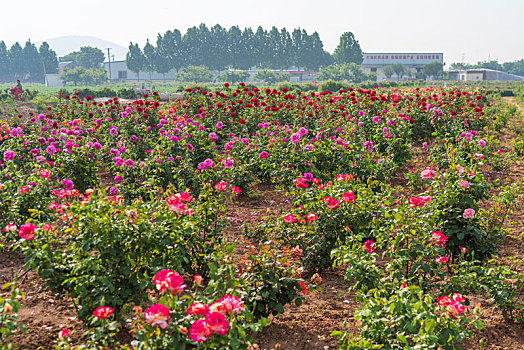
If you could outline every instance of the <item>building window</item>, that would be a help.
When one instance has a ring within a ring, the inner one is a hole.
[[[377,68],[371,68],[370,71],[373,72],[377,72]]]
[[[121,80],[126,80],[127,78],[127,71],[118,71],[118,79]]]

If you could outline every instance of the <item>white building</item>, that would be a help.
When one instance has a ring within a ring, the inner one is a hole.
[[[424,66],[429,63],[436,62],[443,64],[443,53],[363,53],[363,57],[362,68],[365,73],[377,73],[377,80],[381,81],[385,79],[394,81],[398,80],[398,76],[394,75],[388,79],[384,73],[383,68],[390,65],[399,63],[406,67],[407,71],[403,78],[415,77],[417,72],[421,72]]]
[[[524,80],[524,77],[495,70],[487,69],[480,69],[454,70],[449,70],[449,80],[472,81],[503,81]]]
[[[108,78],[113,82],[135,81],[142,80],[149,80],[164,81],[162,80],[170,81],[174,80],[176,74],[176,70],[172,70],[164,74],[162,74],[155,72],[150,73],[144,71],[140,71],[139,74],[133,72],[127,68],[125,59],[120,61],[111,61],[110,63],[106,62],[103,63],[104,67],[108,74]]]

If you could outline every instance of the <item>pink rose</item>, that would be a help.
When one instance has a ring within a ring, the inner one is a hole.
[[[208,325],[205,321],[201,319],[194,322],[191,327],[189,331],[189,338],[194,341],[197,342],[201,342],[212,336],[213,331],[211,330],[210,329]]]
[[[373,252],[376,248],[376,247],[375,243],[370,240],[368,240],[364,242],[363,245],[365,247],[365,251],[368,253],[369,253]]]
[[[431,234],[431,242],[432,242],[437,246],[441,246],[439,247],[444,248],[444,246],[448,239],[448,237],[444,235],[441,231],[432,231]]]
[[[34,239],[34,234],[36,227],[31,223],[27,223],[23,225],[22,225],[19,230],[19,237],[29,241]]]
[[[464,189],[469,189],[470,187],[470,186],[469,182],[465,180],[461,180],[459,183],[459,184],[462,188],[462,189],[466,190]]]
[[[206,305],[202,303],[193,303],[188,309],[187,313],[190,315],[202,315],[202,316],[206,315],[209,311],[209,307]]]
[[[151,323],[153,326],[158,325],[163,329],[167,328],[168,324],[167,321],[169,318],[169,309],[165,306],[161,304],[153,304],[150,308],[146,309],[144,313],[144,317],[147,323]]]
[[[162,294],[168,290],[170,291],[172,295],[180,295],[183,291],[186,286],[181,276],[176,272],[167,269],[163,269],[158,272],[155,276],[153,282],[156,287],[159,291],[160,294]]]
[[[98,308],[94,310],[93,315],[99,319],[103,319],[107,318],[112,315],[112,314],[114,311],[114,309],[110,307],[104,306],[100,307],[98,307]]]
[[[474,218],[475,214],[475,210],[473,209],[469,208],[464,211],[463,216],[466,219],[470,219]]]
[[[283,222],[286,223],[292,223],[296,222],[296,219],[293,214],[289,214],[283,217]]]
[[[214,303],[210,304],[209,310],[212,312],[219,312],[225,315],[235,315],[245,311],[243,306],[238,297],[227,294]]]
[[[345,202],[349,202],[353,203],[355,199],[354,193],[350,191],[342,194],[342,201]]]
[[[58,335],[59,339],[63,340],[63,339],[71,337],[70,336],[70,334],[68,329],[63,329],[59,331]]]
[[[448,260],[448,258],[443,256],[438,256],[440,257],[437,257],[435,261],[440,264],[447,264]]]
[[[435,172],[433,170],[429,169],[426,169],[421,172],[421,177],[425,179],[431,178],[435,176]]]
[[[211,331],[213,331],[220,335],[224,335],[226,334],[228,330],[229,324],[225,319],[225,317],[222,313],[218,312],[212,312],[206,315],[205,321]]]
[[[330,198],[328,202],[328,207],[330,210],[334,209],[338,209],[340,207],[338,199]]]

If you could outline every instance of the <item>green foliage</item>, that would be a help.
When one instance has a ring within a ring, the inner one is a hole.
[[[2,290],[9,288],[11,288],[10,296],[0,297],[0,349],[7,350],[16,349],[16,346],[9,341],[10,336],[19,332],[26,333],[26,329],[23,324],[18,321],[18,314],[21,308],[20,300],[25,298],[24,294],[16,287],[16,281],[12,283],[7,283],[3,285]]]
[[[139,74],[141,70],[145,69],[147,63],[144,55],[138,44],[132,44],[132,42],[129,46],[129,50],[126,56],[126,64],[127,68],[138,75],[138,81],[140,81],[140,76]]]
[[[229,82],[233,84],[244,81],[248,80],[250,74],[246,71],[227,71],[217,76],[217,80],[225,82]]]
[[[81,67],[88,69],[100,69],[105,58],[104,53],[98,48],[87,46],[83,46],[85,47],[81,47],[79,51],[75,51],[61,57],[60,60],[62,62],[68,61],[72,61]]]
[[[121,198],[103,199],[94,194],[79,203],[74,203],[68,215],[79,218],[58,232],[41,230],[36,239],[23,246],[29,261],[28,266],[35,269],[53,291],[67,294],[76,300],[81,307],[78,311],[79,318],[86,319],[97,306],[112,306],[118,315],[123,306],[129,302],[133,301],[138,303],[144,299],[144,291],[151,286],[151,278],[158,266],[173,267],[182,271],[192,271],[193,263],[201,260],[200,254],[204,254],[204,243],[198,235],[194,235],[197,223],[189,217],[177,215],[156,204],[137,201],[123,210]],[[55,250],[58,245],[64,249]]]
[[[258,320],[271,315],[276,315],[284,313],[284,306],[290,303],[295,303],[296,306],[300,306],[307,291],[305,284],[301,285],[302,281],[294,277],[300,274],[301,269],[299,265],[291,263],[294,252],[288,249],[278,250],[274,242],[266,241],[257,249],[251,245],[251,254],[246,254],[239,264],[239,269],[240,277],[248,286],[244,299],[247,307],[253,312],[253,316]]]
[[[466,316],[451,317],[447,312],[446,307],[436,305],[432,297],[416,286],[400,287],[392,285],[371,290],[368,294],[359,296],[358,300],[363,303],[362,307],[355,312],[355,320],[359,328],[354,335],[343,332],[335,332],[331,334],[338,337],[341,349],[397,349],[401,348],[410,349],[438,349],[462,349],[459,345],[463,340],[474,335],[470,328],[481,329],[482,325],[476,315],[472,322]]]
[[[57,56],[55,51],[50,48],[47,42],[42,42],[39,48],[39,54],[45,69],[45,74],[54,74],[58,73],[58,61]]]
[[[99,85],[104,83],[108,80],[106,70],[99,68],[87,69],[83,67],[76,67],[78,68],[70,69],[66,70],[60,77],[65,86],[69,83],[73,83],[74,86],[80,85]]]
[[[350,63],[361,64],[363,60],[362,50],[361,49],[359,43],[355,38],[352,32],[346,32],[341,35],[339,44],[333,53],[333,57],[336,63],[341,64]]]
[[[210,70],[203,66],[187,66],[180,72],[175,76],[175,79],[180,82],[193,82],[197,84],[204,82],[209,82],[213,80],[213,74]]]
[[[332,65],[322,68],[320,72],[317,77],[321,81],[329,80],[342,81],[346,81],[354,83],[360,83],[369,79],[373,79],[373,77],[369,77],[363,72],[358,64],[352,63],[347,63],[343,64]],[[322,90],[325,91],[333,91],[331,90]],[[375,78],[376,81],[376,75]]]
[[[393,71],[397,76],[398,81],[400,81],[405,74],[407,73],[407,70],[405,66],[400,63],[394,63],[396,64],[392,64],[391,67]]]
[[[431,78],[438,80],[442,78],[443,72],[443,64],[439,62],[432,62],[432,63],[425,64],[423,68],[423,72],[426,77]]]

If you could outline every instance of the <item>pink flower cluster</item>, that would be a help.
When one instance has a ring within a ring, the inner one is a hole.
[[[193,213],[193,209],[186,207],[185,203],[191,203],[192,199],[191,195],[187,193],[178,193],[174,195],[170,195],[166,200],[166,204],[167,203],[171,211],[173,211],[179,215],[182,215],[184,212],[186,215],[190,215]]]
[[[447,315],[456,318],[466,310],[466,307],[460,303],[465,302],[465,298],[460,294],[454,293],[451,298],[449,296],[445,295],[438,298],[437,301],[438,306],[445,308]]]
[[[421,172],[421,177],[425,179],[427,179],[431,178],[435,176],[435,172],[433,170],[429,169],[426,169]]]
[[[205,319],[200,319],[194,322],[193,323],[189,331],[189,338],[196,342],[201,342],[206,340],[213,335],[214,332],[220,335],[224,335],[228,332],[229,323],[226,319],[226,316],[230,316],[238,314],[244,311],[244,308],[238,298],[228,294],[223,297],[209,306],[202,303],[195,303],[190,306],[187,314],[205,316]]]
[[[153,282],[156,287],[162,295],[165,291],[170,291],[172,295],[180,295],[184,290],[186,286],[181,276],[176,272],[167,269],[163,269],[158,272],[155,276]]]
[[[168,326],[167,320],[169,319],[169,309],[165,306],[161,304],[154,304],[149,308],[144,311],[144,317],[146,321],[154,326],[159,325],[163,329],[167,328]]]
[[[447,243],[448,237],[444,235],[441,231],[432,231],[431,234],[431,242],[437,246],[444,248],[446,241]]]
[[[21,237],[21,238],[29,241],[34,239],[34,235],[36,227],[31,223],[27,223],[23,225],[22,225],[19,230],[19,237]]]
[[[428,196],[422,196],[420,197],[409,197],[408,200],[410,203],[412,208],[419,207],[423,207],[426,203],[430,201],[432,197]]]
[[[463,214],[463,218],[467,219],[471,219],[474,218],[475,214],[475,210],[470,208],[467,209],[466,208]]]

